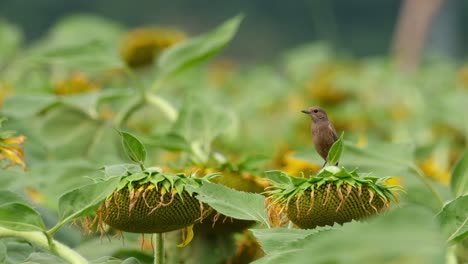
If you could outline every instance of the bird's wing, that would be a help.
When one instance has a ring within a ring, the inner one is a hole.
[[[331,133],[331,135],[335,141],[338,139],[337,133],[336,133],[335,129],[331,123],[329,123],[329,130]]]

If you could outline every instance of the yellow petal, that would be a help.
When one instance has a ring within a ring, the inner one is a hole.
[[[192,225],[185,227],[182,231],[182,239],[183,239],[182,243],[178,244],[177,247],[184,247],[188,245],[192,240],[194,236],[193,227],[193,223]]]
[[[24,136],[17,136],[19,137],[4,138],[3,141],[5,144],[12,145],[16,145],[24,143],[26,141],[26,137]]]
[[[26,170],[26,165],[24,162],[24,155],[21,149],[15,149],[17,148],[12,149],[2,148],[0,149],[0,153],[3,153],[4,156],[11,160],[11,164],[8,165],[7,168],[13,166],[17,164],[21,166],[24,169],[22,170]]]

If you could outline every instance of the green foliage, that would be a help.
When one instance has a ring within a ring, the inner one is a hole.
[[[139,191],[135,187],[145,185],[181,194],[187,191],[207,207],[217,211],[202,221],[208,223],[221,214],[219,222],[254,221],[258,224],[249,234],[250,240],[244,240],[247,235],[201,231],[195,226],[195,237],[191,244],[182,250],[174,248],[180,241],[179,233],[167,234],[167,254],[173,263],[248,263],[261,254],[256,247],[258,241],[266,256],[257,263],[443,263],[447,248],[447,259],[466,259],[468,226],[467,123],[460,119],[460,113],[467,112],[468,66],[458,66],[438,60],[428,60],[418,72],[403,75],[386,57],[367,60],[338,57],[332,49],[323,43],[305,45],[278,55],[281,59],[267,65],[244,64],[232,58],[203,63],[217,54],[234,38],[243,18],[236,15],[209,32],[189,39],[163,51],[155,64],[135,71],[125,66],[118,53],[122,34],[127,30],[117,23],[95,16],[78,15],[61,19],[40,39],[22,47],[22,31],[8,22],[0,21],[0,161],[13,159],[26,161],[28,171],[10,168],[0,173],[0,260],[4,263],[82,263],[146,263],[151,256],[137,235],[123,234],[126,244],[118,240],[101,240],[99,233],[83,237],[72,223],[83,218],[95,219],[96,209],[116,190]],[[281,213],[264,202],[288,203],[296,196],[333,184],[337,186],[371,187],[374,197],[389,201],[393,199],[393,189],[385,185],[390,176],[404,190],[398,198],[400,208],[388,207],[388,212],[360,222],[301,230],[291,223],[288,228],[266,217]],[[312,105],[323,106],[338,132],[346,132],[346,142],[342,134],[330,151],[327,166],[321,169],[322,160],[311,147],[309,121],[298,111]],[[240,192],[206,180],[220,175],[217,171],[224,172],[237,182],[262,188],[269,185],[262,172],[272,184],[264,194]],[[15,135],[27,138],[26,144],[15,144]],[[237,251],[239,259],[230,259]],[[341,167],[329,166],[339,161]]]
[[[332,230],[332,227],[317,227],[319,228],[305,230],[284,228],[257,229],[251,229],[252,233],[258,240],[261,246],[263,251],[267,254],[274,254],[278,252],[286,250],[286,248],[291,247],[291,245],[317,233],[329,230]]]
[[[445,258],[444,243],[438,231],[438,227],[431,217],[430,213],[419,208],[399,209],[365,223],[354,222],[346,224],[342,227],[332,231],[317,232],[291,242],[254,263],[266,263],[362,263],[366,262],[381,263],[388,261],[396,261],[409,264],[420,263],[443,263]]]
[[[328,152],[327,163],[329,165],[333,165],[339,162],[341,156],[343,151],[343,132],[338,139],[332,146],[330,149],[329,154]]]
[[[266,214],[264,203],[265,198],[261,195],[257,194],[238,191],[215,183],[205,183],[200,187],[192,190],[197,193],[196,198],[212,207],[217,211],[227,216],[238,219],[249,220],[253,220],[263,224],[269,226]]]
[[[438,214],[438,218],[442,225],[442,229],[446,237],[448,242],[461,242],[468,237],[468,212],[467,208],[468,202],[468,197],[467,195],[461,196],[454,200],[449,202],[443,207],[442,211]]]
[[[58,210],[59,212],[60,222],[57,226],[59,227],[64,224],[75,219],[87,216],[93,214],[96,209],[103,200],[115,190],[119,182],[120,178],[114,177],[103,181],[87,185],[70,191],[62,195],[59,200]]]
[[[465,151],[461,157],[456,164],[453,170],[450,183],[451,190],[453,194],[455,197],[459,197],[468,194],[468,150],[465,150]]]
[[[0,19],[0,66],[11,56],[18,50],[23,38],[21,31],[14,25]]]
[[[135,162],[139,164],[143,164],[145,162],[146,156],[146,150],[143,144],[136,137],[129,133],[121,131],[119,131],[120,134],[122,138],[122,142],[125,152],[130,159]]]
[[[16,194],[12,192],[8,191],[0,191],[0,226],[10,229],[18,231],[32,231],[43,230],[45,229],[45,225],[39,213],[30,206],[25,200],[21,198]]]
[[[239,15],[225,22],[212,31],[204,34],[175,46],[162,53],[158,61],[158,66],[161,70],[161,74],[164,76],[175,74],[206,60],[207,59],[215,55],[230,42],[235,35],[243,17]]]

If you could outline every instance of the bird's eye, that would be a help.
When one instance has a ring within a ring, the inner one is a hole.
[[[316,109],[313,110],[314,113],[318,113],[318,110]]]

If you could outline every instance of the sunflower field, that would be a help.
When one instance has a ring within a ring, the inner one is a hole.
[[[342,55],[323,43],[309,43],[277,55],[269,64],[247,64],[235,59],[217,56],[242,29],[242,14],[227,20],[208,32],[192,36],[177,28],[151,26],[131,29],[101,17],[76,15],[58,21],[37,41],[24,46],[21,30],[11,23],[0,21],[0,263],[230,263],[392,263],[415,264],[443,263],[454,264],[468,263],[468,67],[438,58],[427,58],[416,73],[401,72],[390,57],[355,59]],[[300,111],[313,106],[325,109],[339,136],[330,150],[326,165],[315,150],[310,131],[311,120]]]

